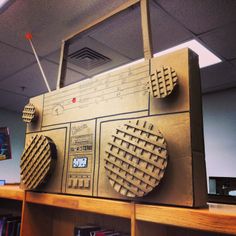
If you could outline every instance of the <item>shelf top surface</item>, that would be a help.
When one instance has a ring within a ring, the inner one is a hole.
[[[207,208],[197,209],[183,208],[179,207],[159,206],[136,204],[136,219],[138,220],[168,225],[174,226],[214,232],[221,233],[225,233],[229,234],[236,235],[236,206],[234,205],[221,204],[213,203],[209,203]]]
[[[78,196],[59,194],[41,193],[33,192],[26,192],[26,202],[47,205],[51,206],[71,209],[95,213],[108,215],[126,218],[131,218],[132,212],[133,212],[134,204],[129,202],[98,198]]]
[[[18,185],[3,185],[5,186],[0,186],[0,198],[4,198],[8,199],[15,200],[23,201],[24,191],[18,187],[20,186]]]
[[[208,207],[210,208],[204,210],[209,212],[209,214],[220,214],[229,215],[227,214],[234,215],[236,218],[236,205],[225,204],[219,203],[221,204],[215,203],[208,203]]]
[[[80,207],[84,208],[83,204],[90,206],[97,206],[97,204],[101,205],[106,204],[106,208],[109,204],[118,207],[126,207],[133,206],[133,203],[125,201],[121,201],[106,199],[88,197],[78,196],[59,194],[43,193],[33,192],[27,192],[26,201],[34,203],[63,207],[79,209]],[[208,203],[208,208],[193,209],[189,208],[185,208],[170,206],[150,205],[140,204],[136,204],[137,209],[145,207],[150,210],[155,210],[157,213],[164,210],[166,211],[191,212],[197,214],[203,214],[216,215],[214,214],[221,215],[227,215],[236,216],[236,205],[223,204],[213,203]],[[24,190],[20,189],[18,185],[5,185],[0,187],[0,198],[6,198],[18,200],[23,200]]]
[[[27,202],[49,205],[68,208],[80,210],[84,209],[89,211],[90,207],[105,206],[102,210],[103,213],[110,206],[114,206],[122,209],[125,207],[130,210],[129,207],[134,206],[133,202],[113,200],[109,199],[96,198],[90,197],[69,195],[59,194],[43,193],[31,192],[27,192],[26,199]],[[194,208],[187,208],[171,206],[150,205],[140,204],[135,204],[137,210],[140,207],[144,207],[148,209],[152,209],[157,212],[165,210],[171,211],[186,212],[190,212],[194,214],[198,214],[219,215],[227,215],[236,216],[236,205],[223,204],[213,203],[208,203],[208,207],[206,208],[192,209]]]

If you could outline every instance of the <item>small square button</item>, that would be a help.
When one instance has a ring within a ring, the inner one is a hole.
[[[83,188],[84,186],[84,180],[82,179],[77,180],[79,181],[79,185],[78,183],[79,187],[79,188]]]
[[[69,179],[68,183],[67,187],[68,185],[68,188],[72,188],[73,184],[73,179]]]
[[[78,188],[78,180],[76,178],[73,183],[73,188]]]
[[[90,186],[90,179],[86,178],[88,179],[84,179],[84,186],[85,188],[89,188]]]

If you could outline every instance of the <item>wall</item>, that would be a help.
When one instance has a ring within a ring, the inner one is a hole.
[[[0,161],[0,179],[4,179],[9,183],[19,182],[20,180],[20,169],[19,167],[20,157],[22,153],[24,145],[25,134],[25,125],[22,121],[20,113],[13,112],[1,109],[0,110],[0,127],[9,127],[11,143],[12,153],[12,158],[13,159],[9,160]]]
[[[215,176],[236,177],[236,88],[229,90],[203,95],[203,113],[204,125],[205,147],[207,170],[207,176]]]

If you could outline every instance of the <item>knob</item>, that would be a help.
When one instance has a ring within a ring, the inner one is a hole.
[[[154,98],[164,98],[168,96],[172,93],[178,82],[178,80],[177,75],[175,70],[169,66],[163,66],[161,67],[156,69],[155,73],[151,74],[148,84],[148,88],[151,94]]]
[[[28,103],[25,107],[24,106],[22,118],[24,122],[28,124],[29,123],[33,122],[36,118],[36,111],[35,107],[32,103]]]

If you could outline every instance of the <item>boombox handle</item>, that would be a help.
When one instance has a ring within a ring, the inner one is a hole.
[[[57,82],[57,90],[64,87],[64,80],[65,76],[63,76],[64,71],[63,68],[63,62],[65,53],[67,49],[66,42],[73,39],[74,38],[79,34],[85,31],[115,15],[123,11],[137,3],[139,3],[141,8],[141,19],[142,29],[143,47],[143,51],[145,60],[150,60],[153,56],[151,39],[150,22],[149,6],[148,1],[150,0],[129,0],[115,9],[109,13],[91,23],[77,32],[62,40],[60,59],[59,66]]]

